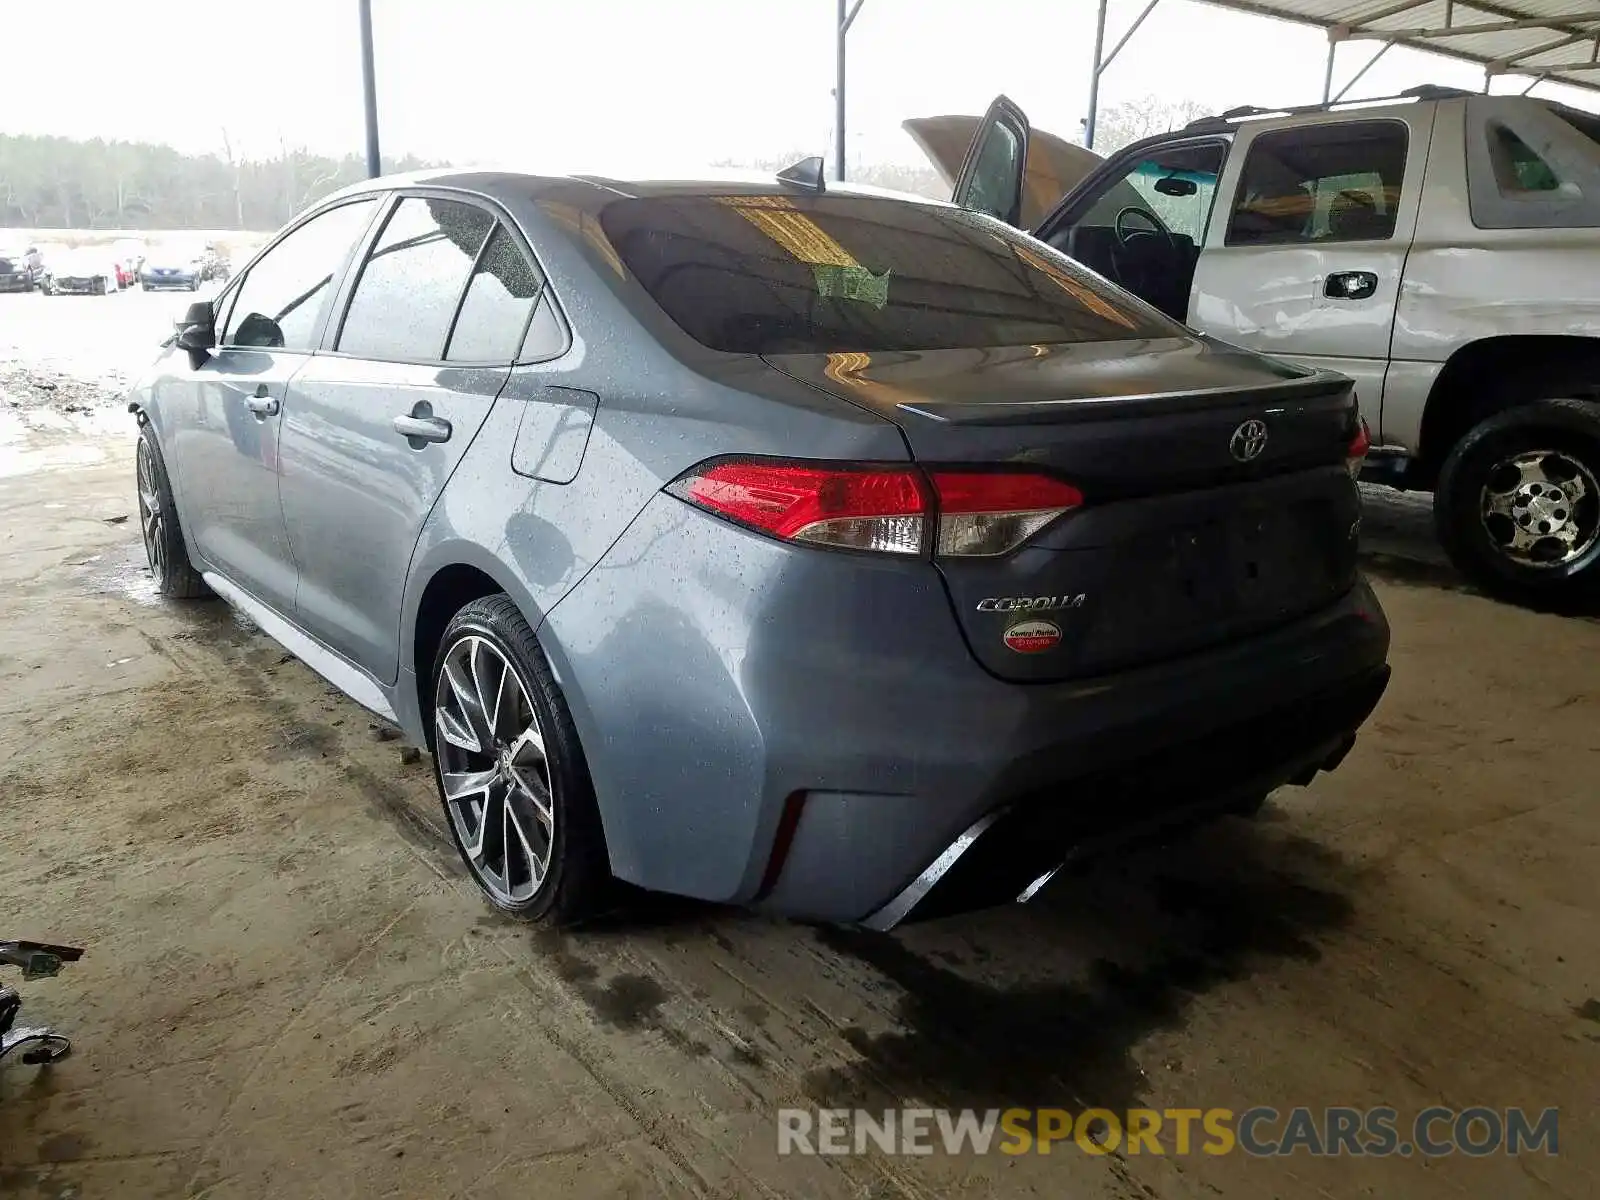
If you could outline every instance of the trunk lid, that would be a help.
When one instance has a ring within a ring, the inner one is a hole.
[[[1294,367],[1189,335],[1134,341],[889,353],[769,355],[770,366],[897,423],[918,463],[1040,470],[1080,488],[1086,501],[1007,556],[937,559],[958,622],[976,659],[1000,678],[1022,682],[1078,678],[1182,654],[1294,619],[1334,601],[1353,585],[1360,501],[1344,459],[1359,419],[1348,379]]]

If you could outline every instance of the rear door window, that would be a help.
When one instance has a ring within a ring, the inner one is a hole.
[[[395,207],[363,265],[344,317],[335,348],[342,353],[379,360],[433,362],[442,360],[451,325],[475,264],[495,222],[492,215],[475,205],[455,200],[414,196],[405,198]]]
[[[476,264],[448,342],[445,359],[458,362],[509,362],[516,356],[542,283],[539,273],[503,225],[496,226]]]
[[[341,205],[316,215],[293,230],[255,262],[235,293],[237,298],[219,335],[219,345],[310,351],[319,337],[324,316],[343,273],[345,262],[373,219],[379,201],[375,197]]]
[[[1394,233],[1404,179],[1408,142],[1407,126],[1396,120],[1314,125],[1262,133],[1250,143],[1226,238],[1229,246],[1297,244],[1390,239]]]
[[[647,197],[615,201],[602,210],[601,223],[618,256],[661,308],[693,338],[712,349],[740,353],[917,351],[932,349],[1097,341],[1172,336],[1182,329],[1047,246],[990,217],[958,209],[880,198],[834,195],[733,194]]]

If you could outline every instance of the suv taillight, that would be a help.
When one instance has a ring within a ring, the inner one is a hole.
[[[1069,484],[1042,474],[942,468],[925,473],[913,467],[760,460],[726,460],[702,465],[667,486],[671,494],[709,512],[783,540],[855,550],[914,555],[932,551],[941,557],[997,556],[1012,552],[1058,517],[1083,504],[1082,492]]]
[[[1347,449],[1346,458],[1348,471],[1352,479],[1358,478],[1365,458],[1371,447],[1370,433],[1364,418],[1360,418],[1358,428]]]

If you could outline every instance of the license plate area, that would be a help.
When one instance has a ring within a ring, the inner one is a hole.
[[[1326,517],[1315,510],[1321,506],[1297,506],[1282,508],[1241,511],[1226,518],[1171,532],[1167,560],[1172,599],[1196,619],[1216,619],[1270,614],[1325,595],[1333,583]]]

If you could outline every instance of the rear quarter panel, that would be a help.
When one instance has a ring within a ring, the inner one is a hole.
[[[432,664],[411,662],[418,608],[429,579],[453,563],[473,565],[494,579],[518,604],[529,624],[538,630],[547,612],[591,571],[655,494],[668,482],[704,458],[733,453],[902,461],[909,453],[893,424],[785,377],[753,357],[718,354],[698,346],[665,317],[614,257],[590,214],[528,184],[522,194],[496,184],[491,192],[517,222],[538,255],[573,335],[567,352],[550,361],[516,367],[473,445],[422,530],[410,568],[400,634],[405,676],[396,707],[413,736],[421,734],[414,677],[431,673]],[[518,474],[512,464],[526,404],[554,403],[570,409],[574,391],[598,397],[595,415],[575,476],[565,483]],[[540,632],[559,674],[562,657],[552,632]],[[579,732],[587,746],[601,737],[579,718]],[[582,691],[584,680],[567,677],[562,685]],[[586,205],[593,189],[580,186]]]

